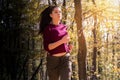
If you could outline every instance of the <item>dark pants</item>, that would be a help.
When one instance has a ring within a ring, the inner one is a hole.
[[[47,68],[48,72],[49,80],[71,80],[71,75],[72,71],[71,70],[71,66],[72,62],[70,60],[70,56],[68,52],[66,55],[59,57],[52,56],[48,55],[47,58]]]

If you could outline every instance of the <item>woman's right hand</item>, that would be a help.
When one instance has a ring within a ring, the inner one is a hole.
[[[61,40],[63,44],[64,43],[68,43],[70,39],[71,38],[67,35],[66,35],[64,36],[63,36]]]
[[[63,38],[53,43],[50,43],[48,46],[49,51],[50,50],[54,49],[60,45],[64,43],[68,43],[70,38],[68,35],[66,35],[62,37]]]

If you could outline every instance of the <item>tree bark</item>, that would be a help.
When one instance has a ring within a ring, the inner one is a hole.
[[[77,24],[77,28],[78,42],[78,68],[79,80],[87,80],[86,71],[86,55],[87,53],[86,42],[83,31],[82,26],[82,11],[81,0],[74,0],[75,6],[74,4],[75,8],[75,19]]]
[[[96,13],[94,16],[94,29],[92,30],[93,34],[94,43],[93,50],[93,60],[92,58],[93,62],[92,61],[93,69],[94,73],[96,70],[96,63],[97,51],[97,45],[96,47],[97,43],[96,33],[97,35],[96,30],[97,20]]]
[[[63,6],[62,10],[63,14],[63,23],[66,24],[67,14],[66,4],[66,0],[63,0]]]
[[[56,0],[52,0],[52,4],[55,5],[57,5]]]
[[[95,71],[96,73],[96,62],[97,50],[97,46],[95,45],[97,45],[96,32],[97,21],[97,17],[95,13],[93,16],[94,20],[94,27],[92,31],[93,33],[93,38],[94,42],[93,49],[93,54],[92,61],[93,59],[92,64],[92,65],[93,75]],[[96,7],[96,5],[95,0],[92,0],[94,6]]]
[[[92,79],[97,78],[95,74],[94,74],[96,71],[96,65],[97,51],[97,45],[96,47],[97,43],[97,36],[96,38],[97,32],[96,34],[97,30],[96,32],[97,23],[97,19],[96,12],[93,16],[94,20],[94,27],[92,31],[93,33],[93,38],[94,42],[93,51],[92,64],[92,74],[91,79],[94,80]],[[96,7],[96,5],[95,0],[92,0],[94,6]]]
[[[48,0],[48,5],[51,5],[50,0]]]

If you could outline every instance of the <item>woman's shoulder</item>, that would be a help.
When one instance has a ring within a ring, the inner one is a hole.
[[[46,26],[44,29],[44,33],[45,33],[50,31],[50,25]]]

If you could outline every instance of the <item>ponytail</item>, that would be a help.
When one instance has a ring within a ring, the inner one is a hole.
[[[46,25],[49,25],[52,20],[52,17],[51,19],[50,15],[52,12],[54,8],[59,7],[57,6],[50,6],[48,7],[41,13],[40,18],[39,31],[39,33],[43,33],[44,29],[48,26]]]

